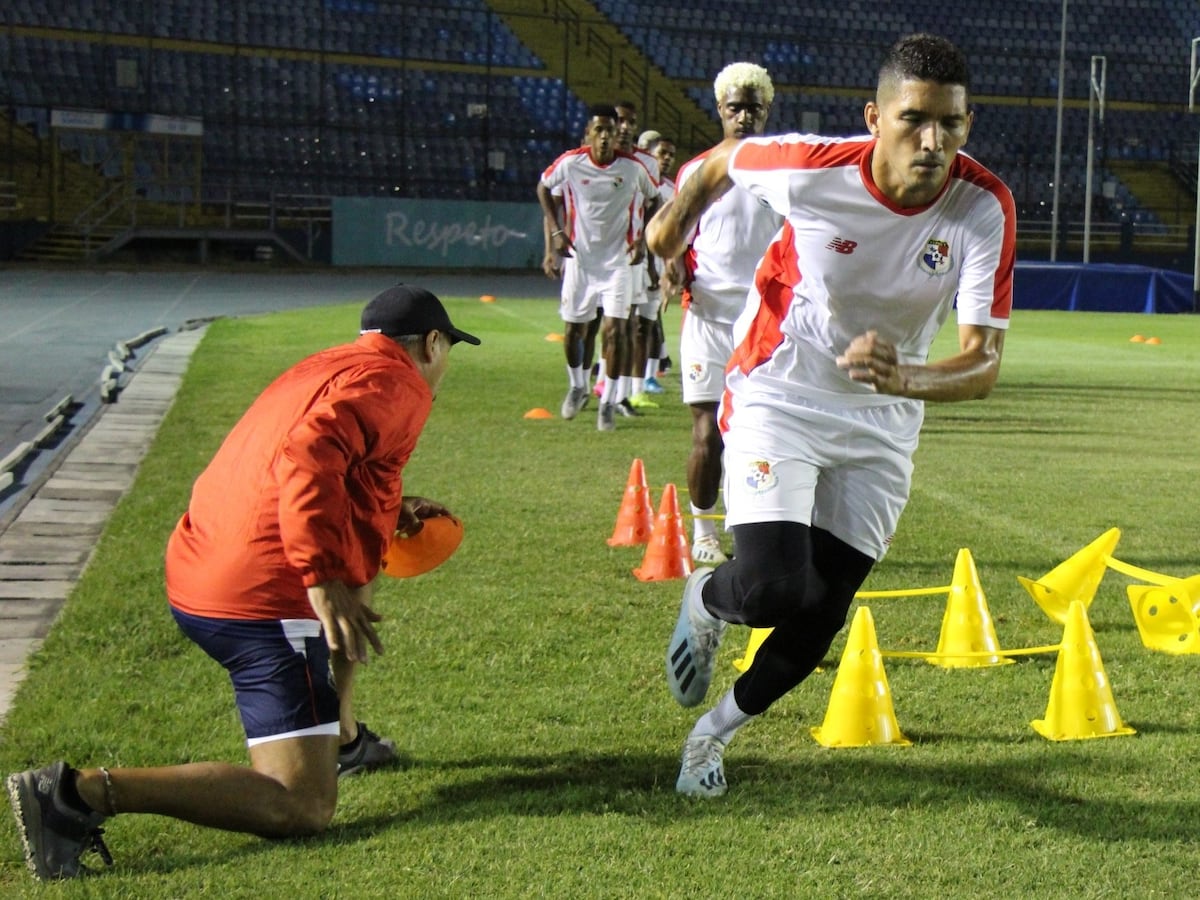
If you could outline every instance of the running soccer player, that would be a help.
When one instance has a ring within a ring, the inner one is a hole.
[[[692,557],[700,565],[715,565],[728,559],[721,548],[715,513],[722,473],[722,441],[717,422],[717,408],[724,390],[726,365],[733,351],[733,323],[744,308],[758,261],[783,222],[781,215],[745,190],[733,189],[723,195],[701,214],[681,262],[672,263],[666,278],[669,288],[682,276],[682,303],[686,312],[681,329],[680,350],[683,401],[690,406],[692,415],[692,444],[687,463],[687,479],[693,524]],[[713,88],[725,138],[738,140],[763,133],[774,97],[774,86],[766,69],[750,62],[736,62],[725,67],[714,80]],[[681,189],[705,161],[707,152],[681,165],[676,185]]]
[[[562,272],[560,314],[565,324],[565,349],[570,387],[560,409],[563,419],[573,419],[585,406],[588,398],[587,373],[583,363],[585,333],[599,306],[604,314],[601,330],[602,348],[608,373],[620,373],[627,364],[629,317],[632,304],[634,267],[641,240],[637,240],[632,212],[638,193],[657,200],[659,192],[644,164],[616,148],[616,108],[601,105],[591,108],[585,146],[563,153],[545,170],[537,186],[537,194],[552,241],[546,248],[543,269],[551,278]],[[610,432],[615,427],[617,379],[607,378],[597,417],[597,430]],[[562,185],[565,221],[560,223],[553,190]]]
[[[803,134],[724,141],[649,226],[648,245],[659,255],[678,255],[704,209],[735,185],[787,217],[759,265],[750,301],[738,320],[721,413],[725,447],[725,503],[738,554],[715,569],[698,568],[688,580],[666,658],[667,678],[673,697],[685,707],[702,703],[711,681],[716,652],[727,623],[774,628],[750,666],[713,708],[699,718],[684,744],[677,792],[711,798],[726,792],[723,752],[735,732],[810,675],[843,627],[855,593],[889,546],[909,494],[912,466],[926,401],[949,402],[986,398],[998,376],[1011,307],[1015,248],[1015,209],[1010,191],[995,175],[961,151],[972,129],[968,64],[961,50],[943,38],[917,33],[891,47],[879,69],[876,94],[863,110],[869,135],[845,140]],[[959,352],[930,363],[930,343],[956,306]]]

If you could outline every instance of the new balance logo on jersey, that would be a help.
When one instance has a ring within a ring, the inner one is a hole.
[[[946,274],[951,269],[951,257],[950,246],[948,242],[940,239],[931,238],[927,241],[921,256],[920,263],[921,268],[929,274],[938,275]]]
[[[855,249],[858,245],[857,241],[847,239],[839,237],[834,237],[826,246],[826,248],[847,255],[853,253]]]

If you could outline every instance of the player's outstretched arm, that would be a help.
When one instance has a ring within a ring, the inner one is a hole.
[[[855,338],[837,360],[838,366],[847,371],[852,380],[872,386],[879,393],[937,402],[950,402],[984,398],[989,394],[998,377],[1005,331],[987,326],[959,325],[960,352],[952,357],[922,365],[900,364],[895,346],[872,330]]]

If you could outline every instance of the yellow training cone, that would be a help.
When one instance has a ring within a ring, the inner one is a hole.
[[[1174,586],[1142,585],[1131,585],[1126,588],[1137,627],[1143,643],[1147,648],[1175,655],[1193,654],[1200,653],[1200,632],[1189,592],[1183,581]],[[1198,578],[1188,579],[1194,582]]]
[[[1106,569],[1107,561],[1120,538],[1120,529],[1112,528],[1036,581],[1018,576],[1018,580],[1042,609],[1053,620],[1065,626],[1071,602],[1078,600],[1089,607]]]
[[[773,630],[773,628],[752,628],[746,649],[742,657],[733,661],[732,665],[739,672],[746,672],[751,665],[759,648]]]
[[[882,744],[907,745],[912,743],[902,735],[895,716],[891,695],[869,607],[860,606],[855,615],[834,683],[823,726],[810,729],[817,742],[827,747],[852,747]]]
[[[1067,621],[1057,663],[1045,717],[1031,723],[1032,727],[1045,738],[1056,741],[1073,740],[1134,734],[1135,730],[1123,723],[1117,710],[1083,601],[1077,600],[1070,604]]]
[[[993,656],[979,655],[987,651],[999,651],[999,644],[976,567],[969,549],[961,548],[958,554],[937,650],[937,657],[928,659],[929,663],[947,668],[984,667],[1010,664],[1014,661],[999,654]],[[974,654],[967,656],[954,656],[955,652]]]

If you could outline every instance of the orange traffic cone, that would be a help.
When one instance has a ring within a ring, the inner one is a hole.
[[[1116,708],[1112,693],[1086,612],[1086,604],[1076,599],[1070,606],[1045,717],[1031,723],[1032,727],[1046,739],[1057,741],[1135,734],[1135,729],[1124,725]]]
[[[1106,570],[1107,562],[1120,537],[1120,529],[1112,528],[1036,581],[1018,576],[1018,580],[1026,589],[1035,601],[1053,621],[1066,625],[1070,604],[1079,599],[1086,607],[1090,606],[1100,582]]]
[[[691,574],[693,569],[689,544],[685,533],[675,485],[669,483],[665,485],[656,520],[640,567],[634,569],[633,573],[640,581],[653,581],[685,578]]]
[[[645,544],[650,540],[653,524],[650,493],[642,459],[635,459],[632,463],[623,497],[612,536],[607,541],[608,546],[633,546]]]
[[[856,612],[833,686],[823,725],[810,729],[814,738],[825,747],[851,747],[881,744],[906,745],[912,743],[904,737],[897,722],[881,653],[878,645],[872,616],[868,607],[860,606]]]
[[[958,553],[947,605],[944,615],[936,657],[927,659],[929,663],[947,668],[984,667],[1010,664],[1014,661],[1001,655],[983,655],[988,651],[999,651],[998,641],[976,567],[969,549],[963,547]],[[954,656],[955,652],[972,655]]]

